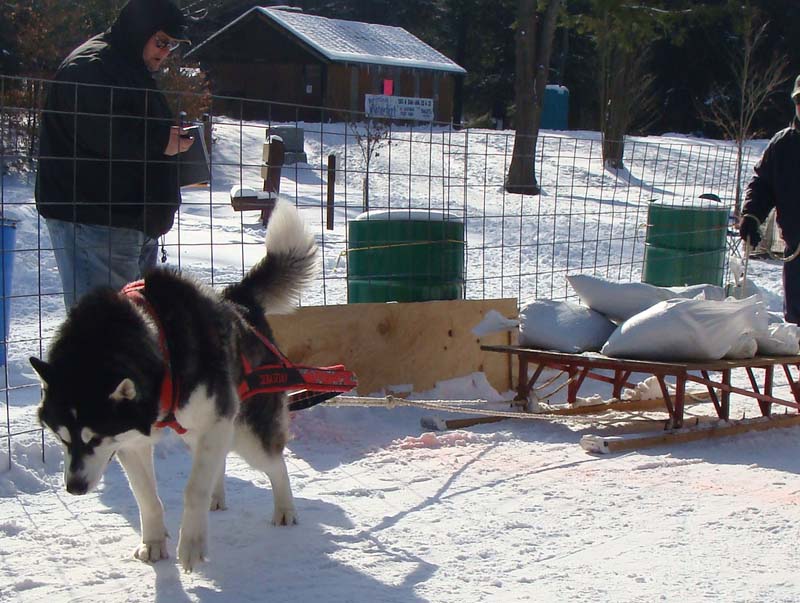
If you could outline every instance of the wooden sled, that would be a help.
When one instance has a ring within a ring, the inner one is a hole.
[[[614,398],[620,398],[623,388],[635,386],[628,381],[633,373],[653,375],[658,381],[663,397],[660,403],[669,416],[665,431],[658,434],[645,434],[607,437],[587,436],[584,448],[593,452],[609,452],[639,448],[673,442],[681,442],[794,425],[800,423],[800,385],[792,375],[791,366],[800,371],[800,356],[771,357],[686,363],[645,361],[613,358],[597,354],[573,354],[554,352],[516,346],[481,346],[483,350],[516,356],[518,360],[518,379],[516,400],[526,402],[545,368],[560,370],[570,375],[567,390],[567,415],[570,408],[574,408],[573,414],[585,412],[586,407],[576,406],[577,396],[587,378],[612,384]],[[684,427],[684,413],[687,396],[686,383],[696,383],[706,388],[718,420],[710,424]],[[759,419],[730,421],[730,394],[737,394],[756,401],[761,415]],[[776,366],[782,370],[788,382],[792,399],[783,398],[773,395],[773,384]],[[731,372],[736,369],[746,370],[750,389],[731,385]],[[772,407],[776,404],[794,410],[790,414],[772,417]],[[675,379],[675,391],[671,394],[666,380],[669,376]],[[529,365],[536,365],[533,374],[529,377]],[[757,379],[756,371],[763,371],[762,380]],[[612,372],[611,376],[598,371]]]

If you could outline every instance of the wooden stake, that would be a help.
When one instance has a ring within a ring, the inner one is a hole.
[[[421,417],[420,422],[422,427],[436,431],[445,431],[455,429],[461,429],[474,426],[479,424],[494,423],[510,418],[503,416],[482,416],[480,417],[474,417],[458,419],[444,419],[433,417]]]
[[[327,230],[334,230],[334,199],[335,191],[336,169],[336,158],[335,154],[330,154],[328,157],[327,180],[326,222],[326,226]]]

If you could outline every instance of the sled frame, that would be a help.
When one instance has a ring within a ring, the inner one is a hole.
[[[568,374],[567,403],[571,406],[575,405],[578,393],[587,378],[612,384],[614,399],[620,399],[624,387],[635,387],[628,381],[632,372],[656,376],[661,389],[663,401],[670,418],[669,427],[676,429],[683,428],[687,381],[705,386],[719,419],[730,420],[730,394],[737,394],[757,401],[761,415],[771,417],[773,404],[800,411],[800,384],[792,374],[791,367],[800,372],[800,356],[762,357],[744,359],[681,363],[648,361],[614,358],[595,353],[575,354],[548,351],[518,346],[489,345],[480,346],[482,350],[517,356],[518,374],[515,402],[527,401],[545,367],[555,369]],[[792,399],[774,396],[773,386],[776,367],[782,370],[788,382]],[[750,389],[731,385],[731,371],[742,368],[747,373]],[[666,377],[675,377],[675,393],[669,392]],[[613,376],[602,374],[597,371],[613,371]],[[535,365],[532,376],[528,376],[530,365]],[[757,375],[756,371],[763,371],[763,375]]]

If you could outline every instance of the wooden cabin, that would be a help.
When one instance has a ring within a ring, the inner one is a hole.
[[[208,76],[212,92],[217,98],[214,102],[214,112],[249,119],[322,121],[351,119],[358,121],[365,110],[365,95],[383,95],[433,100],[433,119],[437,122],[461,121],[453,114],[455,81],[466,73],[464,69],[402,28],[320,17],[285,8],[253,7],[187,53],[185,58],[198,61]],[[241,102],[241,97],[254,102]]]

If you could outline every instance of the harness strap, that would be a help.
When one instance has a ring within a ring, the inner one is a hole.
[[[243,402],[255,395],[263,393],[291,392],[290,410],[297,410],[310,407],[338,394],[351,390],[357,386],[355,375],[341,364],[327,367],[315,367],[293,364],[277,347],[271,340],[252,326],[248,325],[252,331],[274,356],[276,363],[263,365],[253,368],[243,354],[242,359],[245,375],[238,389],[240,398]]]
[[[164,417],[153,424],[155,428],[171,428],[180,434],[186,433],[186,429],[179,424],[175,416],[175,412],[179,398],[179,385],[177,380],[173,380],[169,351],[163,327],[154,309],[142,292],[144,288],[144,280],[139,280],[128,284],[121,290],[121,294],[129,298],[132,302],[145,311],[155,324],[158,332],[159,345],[164,359],[165,368],[160,390],[160,414]]]
[[[311,396],[302,396],[303,392],[327,393],[338,394],[348,391],[357,386],[354,374],[342,365],[338,365],[327,367],[312,367],[301,365],[292,365],[288,367],[276,364],[270,364],[256,367],[244,377],[238,388],[239,398],[244,401],[258,394],[289,391],[293,400]]]
[[[293,411],[308,408],[339,394],[349,391],[357,386],[356,376],[342,365],[315,367],[294,364],[264,335],[248,323],[250,329],[274,357],[274,362],[254,367],[244,354],[240,355],[244,376],[238,387],[239,398],[243,402],[258,394],[288,392],[291,400],[288,408]],[[181,435],[188,431],[180,425],[175,417],[180,391],[178,380],[173,378],[168,345],[163,327],[154,309],[143,294],[144,280],[128,283],[120,292],[146,312],[154,322],[158,331],[159,345],[164,359],[165,367],[160,393],[160,414],[164,417],[153,424],[158,428],[171,428]]]

